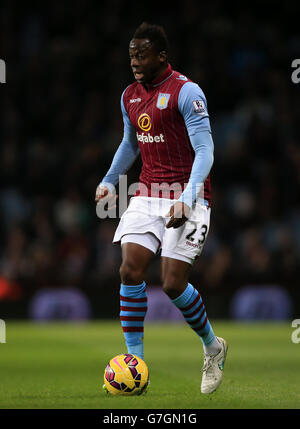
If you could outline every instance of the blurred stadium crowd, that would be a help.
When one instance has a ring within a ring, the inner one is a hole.
[[[296,20],[296,1],[282,3],[280,8],[247,8],[244,3],[231,10],[226,2],[211,0],[207,2],[172,2],[172,7],[162,3],[159,10],[146,10],[143,4],[118,0],[103,1],[41,2],[36,6],[31,2],[4,1],[0,5],[0,55],[7,63],[7,83],[1,85],[0,152],[0,243],[0,301],[27,300],[40,288],[73,286],[80,289],[104,310],[111,295],[118,302],[120,247],[110,244],[118,219],[99,220],[96,215],[94,197],[96,187],[108,168],[122,137],[123,124],[120,109],[120,97],[123,90],[133,79],[129,66],[128,43],[136,27],[144,20],[165,26],[171,47],[170,60],[173,68],[187,75],[201,86],[207,97],[215,148],[215,162],[211,173],[213,204],[210,233],[203,253],[194,266],[190,280],[205,294],[222,294],[233,291],[246,284],[280,284],[293,295],[297,293],[300,274],[300,204],[299,193],[300,171],[300,105],[299,100],[300,86],[291,82],[291,61],[300,57],[300,37]],[[159,257],[155,258],[148,279],[148,284],[159,284]],[[128,182],[137,181],[140,165],[139,160],[129,172]]]

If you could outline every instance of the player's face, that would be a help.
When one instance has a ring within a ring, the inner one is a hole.
[[[149,83],[155,79],[162,72],[165,67],[166,63],[166,52],[157,53],[148,39],[132,39],[129,45],[129,53],[131,64],[131,66],[134,76],[138,83]]]

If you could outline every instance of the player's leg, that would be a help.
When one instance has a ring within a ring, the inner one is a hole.
[[[129,234],[124,236],[121,241],[122,247],[122,263],[120,269],[121,284],[120,291],[120,318],[123,331],[128,352],[136,355],[144,359],[144,320],[147,309],[147,301],[145,275],[150,262],[156,252],[159,242],[151,233],[144,234]]]
[[[200,204],[196,204],[189,218],[182,227],[176,229],[172,228],[166,230],[162,244],[162,267],[163,287],[165,291],[170,297],[172,301],[181,311],[187,322],[190,326],[202,340],[204,351],[204,363],[201,389],[202,393],[211,393],[218,387],[222,379],[223,369],[227,351],[227,344],[222,338],[216,337],[206,313],[206,310],[202,299],[198,291],[188,282],[187,277],[190,268],[194,261],[201,253],[208,233],[210,221],[210,208]]]
[[[191,265],[187,262],[166,257],[162,257],[162,271],[163,289],[183,315],[186,321],[194,331],[201,339],[204,347],[204,362],[201,389],[201,393],[212,393],[220,384],[222,380],[223,370],[227,352],[227,344],[222,338],[216,337],[207,316],[205,307],[202,299],[199,293],[187,280],[188,275]],[[182,258],[181,254],[174,257]]]
[[[149,209],[149,199],[141,197],[132,197],[129,206],[121,218],[113,240],[114,243],[121,243],[122,249],[122,263],[120,269],[121,284],[120,293],[120,317],[128,352],[143,358],[144,354],[144,347],[143,343],[144,331],[144,320],[147,309],[147,302],[145,276],[146,271],[151,260],[157,251],[160,244],[159,238],[163,233],[164,229],[164,225],[158,216],[153,216]]]

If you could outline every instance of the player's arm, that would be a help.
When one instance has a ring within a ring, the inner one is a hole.
[[[178,103],[179,109],[185,121],[191,144],[195,152],[195,156],[189,180],[187,185],[184,191],[172,207],[168,214],[171,218],[167,225],[167,228],[172,227],[176,228],[182,225],[187,219],[189,215],[190,209],[195,201],[204,191],[204,182],[208,175],[213,164],[214,156],[213,157],[214,147],[209,120],[209,116],[207,112],[207,105],[205,97],[202,91],[198,85],[189,81],[183,86],[179,95]]]
[[[111,165],[108,171],[96,189],[95,201],[98,201],[102,198],[110,194],[114,195],[115,186],[118,183],[120,175],[125,174],[134,162],[139,154],[139,148],[134,127],[131,122],[128,115],[123,102],[123,92],[121,99],[121,107],[124,125],[124,133],[123,138],[115,154]]]
[[[186,203],[190,208],[195,201],[197,197],[201,196],[204,201],[204,195],[200,195],[204,193],[204,183],[210,171],[213,164],[214,158],[213,152],[214,150],[214,146],[211,134],[209,131],[201,131],[189,137],[193,148],[195,152],[195,156],[189,180],[187,185],[184,191],[178,200],[179,201]]]

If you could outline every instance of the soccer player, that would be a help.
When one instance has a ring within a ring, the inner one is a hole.
[[[121,175],[125,174],[140,153],[143,165],[136,194],[131,198],[129,206],[122,216],[112,242],[121,243],[122,253],[120,299],[120,317],[128,352],[144,358],[144,320],[147,309],[147,301],[145,277],[147,269],[154,255],[161,249],[161,274],[163,290],[181,311],[186,321],[202,340],[204,351],[204,365],[202,371],[201,393],[214,392],[221,382],[227,351],[226,341],[220,337],[216,337],[207,316],[203,301],[198,291],[187,279],[194,260],[201,254],[209,228],[211,205],[209,173],[213,163],[213,143],[206,100],[203,92],[198,85],[182,74],[173,70],[168,61],[168,42],[164,28],[143,22],[137,29],[129,45],[129,55],[135,82],[127,87],[122,94],[121,103],[124,125],[124,136],[107,173],[97,188],[95,199],[98,203],[116,198],[113,191]]]

